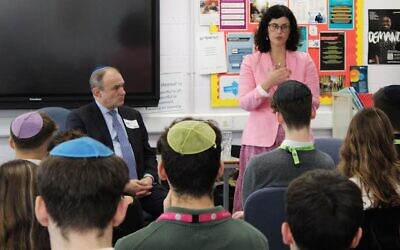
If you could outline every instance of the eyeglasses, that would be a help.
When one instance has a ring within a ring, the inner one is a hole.
[[[290,29],[290,25],[289,24],[285,24],[279,25],[275,23],[272,23],[268,25],[269,30],[273,32],[276,32],[280,29],[282,32],[286,32]]]

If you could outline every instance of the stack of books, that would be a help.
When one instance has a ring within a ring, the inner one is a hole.
[[[368,93],[359,93],[353,88],[355,87],[348,87],[339,91],[339,93],[344,93],[348,94],[352,96],[353,104],[353,106],[357,111],[363,109],[363,108],[372,107],[373,105],[372,94]]]

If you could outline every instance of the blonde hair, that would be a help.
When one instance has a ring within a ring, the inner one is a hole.
[[[24,160],[13,160],[0,165],[0,172],[0,249],[18,249],[22,250],[39,249],[50,249],[47,230],[39,224],[35,218],[34,207],[36,195],[37,197],[36,172],[37,166],[32,162]]]
[[[374,108],[364,109],[357,113],[352,120],[340,151],[341,160],[338,166],[339,171],[348,177],[354,177],[360,181],[360,188],[365,190],[366,193],[371,201],[372,207],[383,207],[400,205],[400,196],[397,191],[400,184],[400,163],[397,159],[397,153],[393,141],[394,139],[392,127],[389,120],[382,110]]]

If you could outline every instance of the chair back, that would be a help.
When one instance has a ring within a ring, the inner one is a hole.
[[[251,224],[263,233],[267,237],[269,244],[269,250],[287,250],[290,248],[284,244],[282,240],[281,230],[281,226],[285,219],[285,198],[284,198],[287,187],[268,187],[256,191],[249,196],[244,205],[244,220]]]
[[[46,114],[56,123],[58,127],[58,131],[66,131],[66,119],[70,112],[70,110],[62,107],[45,107],[37,110],[38,112],[42,112]]]
[[[339,151],[343,141],[342,139],[334,138],[315,138],[315,145],[316,149],[328,154],[333,160],[336,166],[339,163],[340,159],[339,155]]]
[[[364,211],[364,220],[362,228],[363,230],[362,237],[358,247],[355,249],[362,250],[373,250],[377,249],[392,250],[396,250],[400,249],[400,206],[395,207],[385,208],[374,208],[368,209]]]

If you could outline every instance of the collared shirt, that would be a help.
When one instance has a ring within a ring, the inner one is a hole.
[[[312,143],[314,142],[308,141],[310,142],[302,142],[291,140],[285,139],[282,143],[282,145],[286,146],[297,147],[306,147],[315,145]]]
[[[95,101],[101,112],[104,118],[109,132],[112,140],[114,151],[117,156],[122,157],[121,145],[117,137],[117,133],[113,126],[112,117],[112,115],[108,112],[112,111],[102,105],[96,100]],[[124,125],[124,123],[121,117],[118,112],[117,108],[113,110],[115,110],[117,114],[117,118],[120,123]],[[125,126],[123,126],[125,134],[127,135],[126,131]]]
[[[121,146],[119,141],[117,138],[117,133],[113,126],[112,117],[112,115],[108,112],[112,111],[105,107],[96,100],[95,101],[101,112],[104,118],[109,132],[111,137],[115,154],[123,159],[122,155]],[[124,131],[127,136],[127,134],[123,120],[119,113],[117,108],[113,110],[117,111],[116,112],[118,121],[122,124],[123,124]],[[145,173],[143,177],[151,177],[154,182],[154,177],[150,174],[149,173]]]

